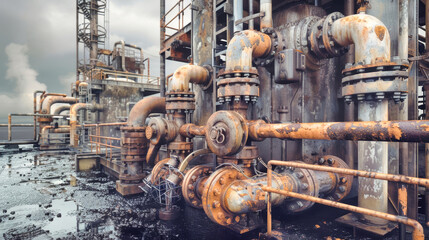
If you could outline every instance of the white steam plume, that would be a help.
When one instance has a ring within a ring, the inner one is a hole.
[[[6,54],[8,57],[6,79],[15,83],[15,87],[12,94],[9,96],[4,94],[0,96],[0,101],[2,112],[1,118],[4,119],[8,113],[32,113],[33,109],[33,92],[36,90],[45,90],[47,89],[46,85],[37,81],[37,77],[38,73],[30,67],[28,57],[28,46],[14,43],[10,43],[5,49]]]

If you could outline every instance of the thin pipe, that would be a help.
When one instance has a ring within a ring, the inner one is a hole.
[[[249,0],[249,16],[253,15],[253,0]],[[250,19],[249,22],[249,29],[252,30],[254,29],[254,19]]]
[[[233,3],[233,8],[234,22],[238,20],[243,18],[243,0],[234,0]],[[234,25],[234,32],[244,31],[243,30],[243,23],[236,25],[235,23]]]
[[[396,222],[407,225],[413,228],[412,236],[413,240],[424,240],[424,235],[423,228],[419,222],[413,219],[408,218],[401,216],[397,216],[390,214],[385,213],[367,209],[346,204],[329,200],[319,198],[307,195],[292,192],[283,190],[274,189],[270,187],[261,187],[261,189],[270,193],[275,193],[284,195],[289,197],[296,198],[321,204],[336,208],[354,212],[378,218],[384,219],[389,221]],[[268,219],[267,217],[267,235],[271,237],[271,211]],[[271,207],[269,200],[267,204]],[[270,186],[270,184],[267,185]]]

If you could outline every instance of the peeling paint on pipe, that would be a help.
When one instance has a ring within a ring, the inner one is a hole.
[[[361,13],[344,17],[335,21],[332,26],[332,35],[335,41],[342,46],[347,46],[353,44],[355,45],[355,62],[363,65],[372,64],[379,62],[390,62],[391,55],[390,48],[390,36],[385,24],[375,17]]]
[[[210,72],[204,67],[188,64],[190,65],[185,65],[178,68],[174,73],[172,79],[168,85],[169,92],[189,92],[189,83],[201,84],[203,85],[207,84],[210,80]]]
[[[132,108],[128,117],[127,125],[131,127],[137,127],[144,126],[147,116],[152,113],[165,113],[165,108],[166,104],[165,101],[165,97],[157,97],[153,96],[151,97],[147,97],[141,100],[135,104],[133,108]]]

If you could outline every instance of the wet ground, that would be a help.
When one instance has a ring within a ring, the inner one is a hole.
[[[158,220],[157,215],[158,206],[148,197],[143,196],[124,198],[115,191],[115,181],[99,171],[75,173],[74,154],[67,152],[42,152],[23,146],[19,149],[6,149],[0,146],[0,239],[254,239],[258,237],[258,231],[265,232],[264,226],[260,229],[241,236],[227,229],[212,223],[205,215],[203,211],[187,207],[182,203],[181,217],[177,221],[169,222]],[[342,216],[345,212],[322,206],[317,206],[312,210],[302,215],[284,217],[274,210],[276,219],[273,223],[274,228],[279,229],[287,233],[288,239],[372,239],[376,237],[358,232],[357,236],[353,238],[353,230],[332,221],[337,217]],[[398,239],[396,231],[383,239]]]

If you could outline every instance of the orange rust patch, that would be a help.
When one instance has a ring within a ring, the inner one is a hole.
[[[379,25],[375,27],[375,32],[377,36],[380,40],[381,41],[383,40],[385,35],[386,29],[386,28],[380,25]]]
[[[395,138],[393,139],[399,140],[402,136],[402,130],[400,129],[398,124],[393,124],[392,127],[388,128],[388,132],[389,136]]]

